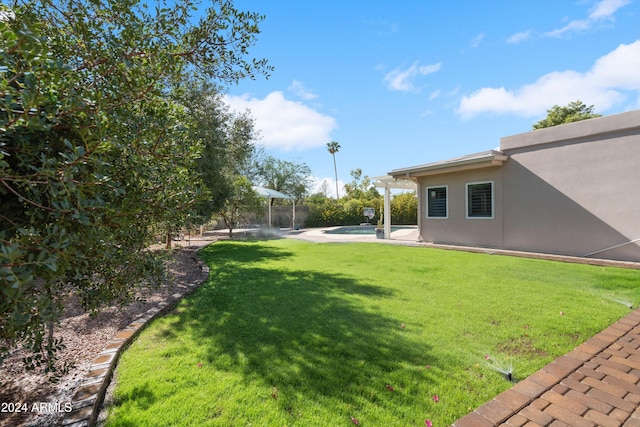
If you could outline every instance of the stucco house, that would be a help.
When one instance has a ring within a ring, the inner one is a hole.
[[[444,161],[393,170],[389,173],[395,180],[408,179],[417,183],[419,239],[429,242],[630,261],[640,261],[640,110],[638,110],[524,133],[501,138],[500,149],[470,155]]]

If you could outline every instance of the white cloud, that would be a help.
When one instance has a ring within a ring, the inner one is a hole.
[[[596,24],[606,20],[614,20],[613,16],[617,10],[630,3],[630,0],[600,0],[595,6],[586,19],[573,20],[563,27],[555,30],[550,31],[545,34],[550,37],[560,37],[570,32],[587,30],[591,28]]]
[[[395,34],[398,30],[398,24],[394,22],[391,22],[384,20],[379,19],[377,20],[366,21],[365,23],[373,27],[375,35],[386,37]]]
[[[553,30],[544,34],[550,37],[560,37],[566,33],[574,31],[579,31],[588,29],[591,25],[591,22],[587,20],[573,20],[563,27],[559,29]]]
[[[312,176],[311,194],[322,192],[326,197],[331,198],[336,198],[336,191],[335,178],[331,177],[319,178],[321,177]],[[342,180],[338,180],[338,194],[342,197],[346,195],[344,188],[344,183]]]
[[[594,20],[597,19],[609,18],[619,9],[630,3],[630,0],[602,0],[596,5],[591,13],[590,12],[589,18]]]
[[[514,44],[518,44],[523,42],[531,38],[532,34],[532,30],[528,30],[526,31],[525,31],[514,34],[507,39],[507,43]]]
[[[290,91],[298,97],[303,100],[310,100],[315,99],[319,96],[312,92],[305,87],[303,83],[295,79],[292,84],[288,88],[289,92]]]
[[[279,148],[285,150],[301,150],[324,145],[331,140],[330,132],[338,128],[336,120],[332,117],[323,114],[300,102],[291,101],[286,99],[281,91],[273,91],[263,99],[251,98],[247,95],[237,96],[225,95],[225,101],[232,110],[242,112],[249,109],[262,138],[261,142],[268,148]]]
[[[423,76],[434,73],[440,70],[441,66],[441,62],[434,64],[420,66],[418,61],[415,61],[409,68],[405,69],[398,68],[389,72],[384,76],[384,80],[387,84],[387,87],[392,90],[409,92],[417,90],[413,82],[415,78],[421,75]]]
[[[473,40],[472,38],[471,45],[474,49],[475,48],[479,47],[480,43],[481,43],[485,36],[484,33],[479,33]]]
[[[386,66],[384,63],[378,63],[374,68],[375,71],[382,71],[386,70],[387,67]]]
[[[572,70],[552,72],[544,75],[534,82],[513,90],[509,90],[503,87],[497,88],[482,88],[461,99],[457,112],[465,117],[472,117],[481,113],[510,114],[528,117],[542,114],[553,105],[563,105],[579,99],[587,104],[594,104],[599,111],[606,110],[632,96],[638,96],[640,89],[640,75],[637,71],[640,67],[640,39],[633,43],[620,46],[606,55],[596,60],[590,70],[584,73]]]

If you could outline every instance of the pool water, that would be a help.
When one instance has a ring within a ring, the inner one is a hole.
[[[372,225],[368,226],[345,226],[325,231],[326,234],[353,234],[364,235],[375,234],[376,227]],[[415,229],[415,226],[391,226],[391,232],[403,229]]]

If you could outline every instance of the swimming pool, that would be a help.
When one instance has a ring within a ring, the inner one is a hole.
[[[375,230],[376,226],[372,225],[366,225],[362,226],[345,226],[323,231],[328,234],[353,234],[362,235],[375,234]],[[403,229],[416,229],[416,226],[391,226],[391,232]]]

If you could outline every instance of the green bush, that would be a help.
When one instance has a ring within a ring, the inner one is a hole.
[[[383,197],[358,199],[354,198],[345,198],[337,200],[318,195],[314,195],[305,201],[309,208],[309,216],[305,223],[305,227],[315,227],[359,225],[360,223],[367,222],[374,224],[383,216]],[[417,200],[414,192],[394,195],[391,202],[391,215],[393,224],[417,224]],[[370,219],[364,217],[364,207],[374,207],[377,215]]]
[[[415,191],[413,192],[403,193],[393,196],[391,204],[391,216],[393,224],[412,225],[417,224],[417,199]]]

